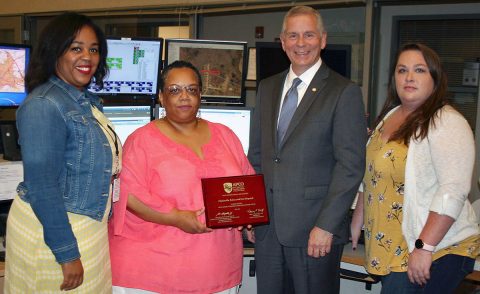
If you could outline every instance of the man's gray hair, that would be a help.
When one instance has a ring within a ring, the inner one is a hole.
[[[286,25],[287,19],[294,16],[303,15],[311,15],[315,17],[317,21],[317,29],[322,35],[325,31],[323,24],[323,20],[320,13],[316,10],[311,7],[307,6],[293,6],[287,13],[284,17],[283,21],[281,34],[285,34],[284,33],[286,29]]]

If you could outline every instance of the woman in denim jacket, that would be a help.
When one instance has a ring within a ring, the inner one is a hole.
[[[24,180],[17,188],[18,195],[13,202],[8,218],[5,287],[5,293],[33,293],[76,289],[76,293],[111,293],[111,275],[107,231],[107,221],[110,210],[112,180],[119,171],[121,160],[121,147],[111,125],[101,112],[100,99],[86,90],[93,76],[97,85],[101,86],[108,70],[106,65],[107,45],[102,31],[88,17],[73,13],[66,13],[55,18],[43,31],[31,59],[26,76],[26,83],[29,96],[17,111],[17,123],[24,167]]]

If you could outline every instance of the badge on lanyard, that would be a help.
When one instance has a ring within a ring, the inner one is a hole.
[[[116,177],[113,179],[112,186],[112,200],[113,202],[117,202],[119,200],[120,196],[120,178]]]

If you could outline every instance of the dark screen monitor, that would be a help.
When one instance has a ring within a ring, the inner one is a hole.
[[[252,108],[248,107],[224,106],[201,106],[199,111],[202,118],[209,121],[223,124],[230,128],[238,137],[243,147],[245,154],[248,153],[249,144],[250,128],[252,112]],[[162,108],[157,104],[155,111],[155,117],[159,118]]]
[[[143,105],[117,106],[108,105],[103,107],[103,111],[106,117],[111,121],[114,126],[115,132],[119,138],[122,144],[124,144],[128,136],[132,133],[138,128],[147,124],[152,120],[153,116],[153,111],[152,107],[147,105]]]
[[[327,44],[324,50],[322,50],[321,55],[322,60],[332,69],[343,76],[349,79],[351,78],[351,45],[343,44]]]
[[[289,68],[290,62],[286,54],[283,50],[280,42],[256,42],[256,75],[257,85],[261,80],[273,75],[281,72]],[[327,44],[326,48],[322,50],[321,55],[322,61],[326,63],[331,69],[348,78],[351,76],[351,45]]]
[[[92,92],[97,94],[106,100],[127,101],[149,97],[155,100],[158,94],[158,81],[162,63],[161,58],[163,42],[162,38],[153,38],[149,39],[143,38],[107,38],[108,51],[107,62],[109,69],[109,73],[104,80],[102,89],[99,88],[92,82],[88,88]]]
[[[247,42],[182,39],[166,39],[165,44],[166,49],[165,54],[165,64],[167,65],[177,60],[185,60],[191,62],[201,72],[203,86],[202,93],[202,103],[215,103],[245,105],[245,89],[244,85],[247,72]]]
[[[30,58],[31,50],[30,46],[18,44],[10,44],[0,43],[0,107],[18,107],[27,96],[27,92],[25,84],[25,75]]]

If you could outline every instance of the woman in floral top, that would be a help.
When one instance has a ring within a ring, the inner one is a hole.
[[[366,173],[352,221],[352,246],[356,248],[362,225],[364,229],[366,258],[365,267],[370,274],[378,276],[382,283],[382,293],[452,293],[465,276],[472,271],[480,245],[479,230],[475,215],[468,199],[474,160],[474,143],[471,128],[461,114],[448,105],[446,99],[447,81],[438,56],[433,50],[422,44],[407,44],[399,51],[391,75],[388,91],[389,95],[367,145]]]

